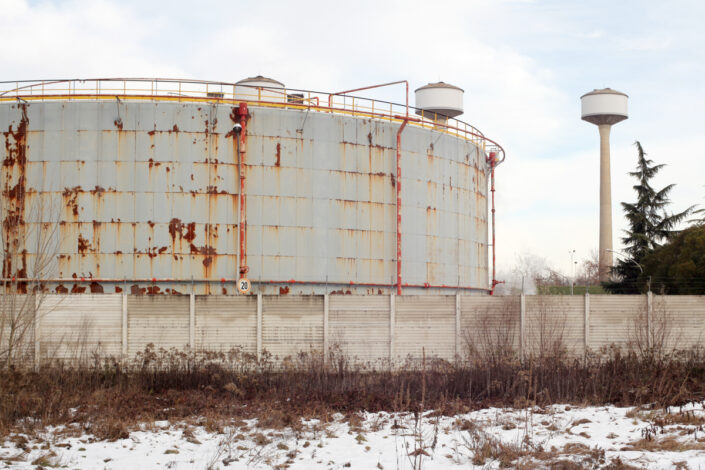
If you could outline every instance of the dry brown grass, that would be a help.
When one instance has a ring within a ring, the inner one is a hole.
[[[57,361],[37,372],[30,369],[14,368],[0,370],[0,437],[18,428],[32,433],[33,426],[79,423],[85,430],[105,439],[118,439],[140,423],[157,420],[187,421],[199,416],[208,430],[220,432],[233,421],[260,416],[263,426],[275,429],[292,426],[300,417],[319,418],[329,422],[331,413],[340,412],[347,416],[352,427],[358,429],[359,411],[417,412],[424,409],[435,409],[439,414],[452,415],[490,406],[545,405],[555,403],[637,405],[651,402],[663,406],[698,400],[705,396],[705,371],[702,367],[703,356],[696,354],[668,358],[662,361],[644,360],[633,354],[622,355],[617,349],[611,355],[580,361],[534,360],[523,364],[516,361],[449,365],[428,361],[428,365],[393,371],[360,369],[339,355],[326,366],[313,354],[300,354],[284,369],[276,368],[267,356],[261,361],[238,350],[226,353],[166,351],[149,348],[132,361],[124,362],[111,358],[96,358],[81,366],[69,366]],[[695,414],[664,415],[663,424],[699,425],[703,420]]]
[[[693,450],[705,450],[705,442],[691,441],[681,441],[673,436],[667,436],[661,439],[653,438],[645,438],[631,443],[620,450],[625,451],[665,452],[683,452]]]

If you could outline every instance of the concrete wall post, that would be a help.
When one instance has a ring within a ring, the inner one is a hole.
[[[457,362],[460,359],[461,353],[461,298],[460,294],[456,293],[455,298],[455,358]]]
[[[189,302],[189,347],[194,350],[195,346],[195,294],[191,292]]]
[[[122,294],[122,314],[121,321],[122,343],[122,354],[125,358],[128,354],[128,299],[127,294]]]
[[[520,330],[519,334],[520,336],[519,340],[520,344],[520,356],[521,360],[524,360],[526,352],[525,324],[526,322],[526,309],[525,296],[522,292],[520,295]]]
[[[646,324],[647,330],[646,329],[647,336],[647,346],[650,350],[653,346],[653,294],[650,290],[647,293],[647,319],[646,317],[647,326]]]
[[[396,305],[396,298],[395,294],[390,294],[389,329],[389,353],[390,367],[394,361],[395,349],[395,327]]]
[[[329,343],[329,294],[324,294],[323,298],[324,302],[323,303],[324,307],[323,312],[323,363],[326,364],[327,363]]]
[[[34,364],[35,370],[39,370],[41,359],[41,321],[39,308],[41,303],[39,296],[35,294],[34,305]]]
[[[256,325],[256,353],[258,362],[261,358],[262,352],[262,303],[262,294],[258,292],[257,297]]]
[[[586,292],[584,302],[584,352],[586,356],[589,350],[590,338],[590,296],[588,292]]]

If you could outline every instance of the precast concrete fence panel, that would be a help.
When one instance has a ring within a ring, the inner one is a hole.
[[[458,295],[434,296],[362,295],[241,295],[237,296],[96,294],[64,295],[30,295],[3,296],[0,312],[0,357],[25,357],[37,364],[57,359],[85,360],[97,357],[116,356],[133,357],[151,344],[155,349],[202,350],[226,352],[235,349],[261,357],[266,351],[277,361],[305,352],[330,353],[323,356],[326,361],[334,354],[343,354],[349,361],[377,366],[415,364],[422,358],[450,361],[507,359],[555,355],[580,358],[587,353],[599,353],[614,344],[622,349],[670,351],[702,346],[705,340],[705,296],[658,296],[651,294],[638,296],[596,295],[572,296],[512,296],[502,297]]]

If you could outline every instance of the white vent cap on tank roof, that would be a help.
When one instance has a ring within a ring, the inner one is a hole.
[[[287,102],[287,94],[284,84],[274,79],[258,75],[259,76],[245,78],[235,83],[235,100],[252,101],[281,102]]]
[[[438,121],[443,121],[463,114],[463,100],[464,90],[456,86],[441,81],[436,83],[430,83],[415,90],[415,106],[417,109],[416,113],[430,119]]]

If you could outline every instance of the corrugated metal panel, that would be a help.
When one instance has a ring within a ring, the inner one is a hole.
[[[635,336],[636,318],[646,312],[647,304],[646,296],[634,295],[617,295],[613,296],[590,296],[590,324],[589,345],[591,350],[597,351],[601,348],[613,344],[624,347],[628,346],[629,342],[634,340]]]
[[[174,348],[182,350],[188,346],[189,338],[189,323],[190,301],[188,296],[171,296],[167,297],[147,296],[128,296],[128,354],[132,355],[144,351],[147,345],[152,343],[157,350],[161,348],[167,349]]]
[[[2,152],[27,156],[3,167],[3,184],[9,189],[24,181],[20,189],[27,194],[25,205],[58,201],[58,217],[43,216],[45,223],[61,218],[58,278],[108,278],[116,280],[93,285],[73,281],[51,285],[60,292],[186,293],[183,283],[160,282],[153,287],[130,279],[231,279],[237,277],[238,192],[237,157],[231,132],[233,107],[200,103],[59,101],[24,104],[0,103],[0,126],[5,142]],[[356,286],[349,283],[390,285],[396,278],[395,146],[399,123],[294,109],[251,107],[247,129],[246,176],[247,256],[250,280],[266,282],[255,286],[254,292],[304,294],[329,292],[370,294],[387,293],[385,286]],[[402,274],[405,284],[487,287],[487,186],[485,157],[472,142],[433,130],[410,126],[404,131],[402,141]],[[195,293],[232,294],[234,285],[194,283]],[[437,294],[448,290],[408,287],[404,293]],[[287,281],[293,279],[315,284],[273,285],[265,281]],[[21,200],[5,200],[11,209],[18,209]]]
[[[512,297],[501,297],[461,296],[461,344],[464,356],[468,354],[469,349],[475,349],[480,354],[492,353],[499,350],[512,350],[518,357],[520,345],[520,300],[518,296]]]
[[[583,296],[531,296],[526,298],[526,317],[525,322],[526,354],[541,355],[549,355],[561,353],[565,348],[565,352],[572,356],[579,356],[584,354],[584,313],[585,301]]]
[[[421,358],[424,350],[427,357],[437,357],[452,361],[455,356],[455,296],[396,296],[395,328],[395,354],[397,358],[404,359],[408,357]]]
[[[665,338],[667,347],[687,348],[697,346],[701,347],[705,345],[705,296],[653,296],[653,320],[656,336]]]
[[[329,348],[338,349],[349,358],[354,361],[369,362],[377,362],[386,360],[389,356],[390,296],[349,296],[331,295],[329,299]]]
[[[263,296],[263,317],[262,338],[263,348],[277,357],[281,358],[299,353],[314,350],[322,351],[323,345],[323,296]]]
[[[42,358],[68,358],[89,359],[93,353],[103,356],[116,356],[121,354],[122,339],[122,296],[113,294],[94,295],[90,294],[83,296],[49,295],[44,298],[40,306],[40,337]]]
[[[257,303],[257,296],[195,296],[195,342],[196,348],[206,350],[227,351],[231,349],[241,347],[245,352],[256,353]]]

